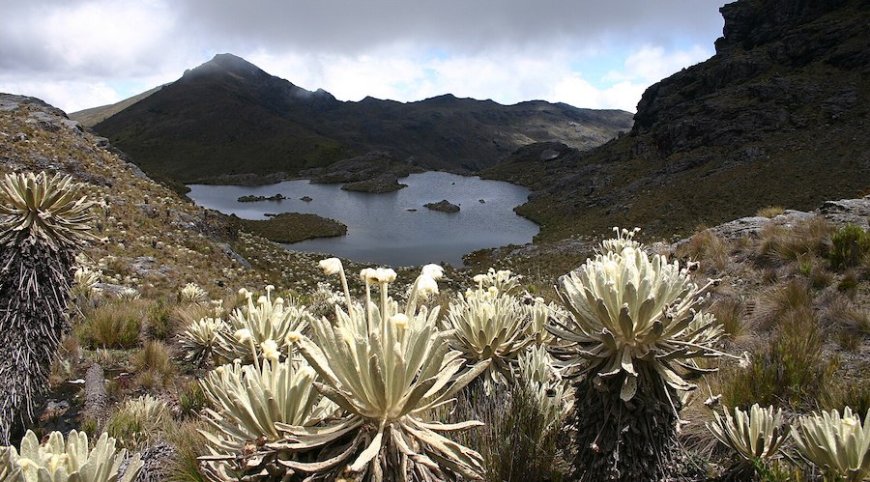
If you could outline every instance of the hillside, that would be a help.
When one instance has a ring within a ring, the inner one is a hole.
[[[159,86],[116,103],[85,109],[69,115],[70,119],[80,123],[83,127],[92,127],[102,121],[157,92],[163,87]]]
[[[580,109],[567,105],[536,101],[507,105],[446,95],[409,103],[367,98],[359,102],[341,102],[323,90],[312,92],[267,73],[243,59],[223,53],[199,67],[188,71],[179,79],[95,125],[95,130],[112,141],[153,177],[186,182],[215,180],[225,175],[287,173],[293,176],[303,169],[320,167],[373,151],[384,151],[403,161],[430,168],[469,172],[491,166],[519,147],[533,142],[557,139],[581,150],[599,145],[631,127],[630,114],[622,111]]]
[[[614,225],[646,227],[646,233],[659,235],[688,234],[698,225],[711,225],[750,214],[767,205],[783,205],[807,210],[830,198],[854,197],[870,188],[870,137],[866,136],[870,103],[870,36],[867,32],[870,10],[867,2],[852,0],[797,2],[781,0],[746,0],[721,7],[725,23],[722,37],[716,41],[716,54],[708,60],[677,73],[650,87],[642,96],[631,132],[587,153],[554,143],[523,147],[485,175],[520,183],[534,189],[530,202],[517,210],[543,225],[540,239],[559,239],[580,233],[602,233]]]
[[[332,322],[344,296],[322,282],[337,283],[336,276],[326,276],[317,265],[322,256],[289,252],[265,240],[237,230],[221,216],[192,205],[149,178],[59,110],[33,98],[0,94],[0,173],[47,170],[72,175],[96,202],[94,230],[104,241],[90,244],[79,262],[95,271],[99,283],[75,286],[69,312],[73,326],[53,362],[46,400],[30,428],[41,436],[53,430],[108,431],[124,448],[141,453],[145,464],[137,480],[202,480],[210,465],[196,460],[214,449],[213,438],[205,439],[202,432],[215,433],[221,428],[207,422],[211,409],[229,417],[257,415],[257,427],[268,427],[267,410],[237,410],[217,400],[201,382],[243,364],[249,348],[237,342],[226,352],[211,351],[191,333],[219,317],[215,330],[222,345],[245,335],[228,322],[279,330],[279,326],[302,318],[280,314],[307,310]],[[675,260],[700,262],[692,277],[701,283],[713,278],[721,280],[704,307],[720,321],[725,334],[716,347],[734,356],[707,362],[721,371],[703,378],[701,388],[681,402],[682,429],[673,480],[754,480],[748,477],[728,479],[734,459],[704,427],[714,420],[715,406],[746,407],[755,402],[782,408],[788,421],[815,410],[853,408],[858,414],[870,410],[870,311],[870,237],[867,233],[870,196],[825,203],[816,212],[770,211],[767,216],[739,219],[673,243],[653,243],[646,248]],[[585,396],[580,390],[564,399],[550,394],[535,399],[557,408],[553,425],[533,422],[521,417],[520,393],[498,389],[487,396],[469,390],[458,393],[456,409],[443,411],[437,421],[454,424],[452,417],[482,419],[488,425],[468,432],[458,442],[487,455],[487,481],[532,480],[547,470],[547,480],[572,480],[566,468],[574,452],[589,446],[575,442],[576,426],[564,420],[564,402],[580,408]],[[483,282],[471,277],[495,264],[523,274],[522,280],[507,276],[505,292],[517,303],[536,303],[523,290],[554,302],[553,281],[566,270],[538,262],[522,263],[522,254],[507,248],[487,262],[460,273],[448,268],[437,284],[442,291],[422,302],[452,311],[460,294]],[[788,471],[788,480],[822,481],[816,469],[787,458],[757,462],[759,470]],[[358,274],[361,266],[345,262],[352,295],[364,300]],[[553,143],[535,154],[542,160],[569,156],[568,148]],[[416,270],[400,270],[391,293],[407,292]],[[286,397],[247,396],[258,407],[290,403]],[[525,327],[528,320],[513,326],[507,343],[533,335]],[[596,240],[575,241],[571,255],[590,252]],[[248,441],[267,436],[258,432],[238,445],[239,454],[259,449]],[[548,306],[545,318],[566,315],[556,304]],[[246,309],[244,286],[256,290]],[[238,394],[258,392],[240,382]],[[496,280],[505,274],[492,271],[486,278]],[[581,418],[596,413],[575,408]],[[494,472],[515,474],[512,478],[494,476]],[[543,447],[522,440],[545,440]],[[205,289],[184,288],[189,281]],[[270,282],[265,296],[252,303]],[[442,313],[439,320],[447,323],[451,317]],[[567,254],[550,251],[549,258]]]

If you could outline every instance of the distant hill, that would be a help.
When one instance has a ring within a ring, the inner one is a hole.
[[[163,86],[159,86],[116,103],[86,109],[73,113],[69,115],[70,119],[78,122],[87,127],[92,127],[98,123],[140,101],[160,90]]]
[[[505,162],[486,172],[487,176],[522,183],[534,189],[531,201],[517,210],[542,224],[541,238],[556,239],[579,233],[603,232],[611,226],[645,226],[647,234],[687,234],[699,225],[712,225],[752,213],[769,204],[809,210],[827,199],[857,196],[870,190],[870,32],[870,3],[858,0],[741,0],[721,7],[725,23],[722,37],[716,41],[716,54],[708,60],[677,73],[646,89],[638,106],[631,133],[585,153],[558,143],[533,144],[517,150]]]
[[[557,140],[582,150],[597,146],[631,127],[631,115],[625,111],[581,109],[564,104],[533,101],[507,105],[446,95],[409,103],[367,98],[357,102],[342,102],[323,90],[312,92],[269,74],[241,58],[221,53],[205,64],[184,73],[181,78],[96,124],[94,129],[111,140],[152,176],[186,182],[215,180],[242,174],[294,173],[374,151],[388,152],[394,157],[419,166],[458,171],[474,171],[491,166],[521,146],[534,142]]]

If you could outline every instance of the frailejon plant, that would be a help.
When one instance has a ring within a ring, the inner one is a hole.
[[[448,342],[452,349],[460,351],[465,359],[472,363],[484,360],[491,360],[486,386],[488,391],[491,383],[507,384],[513,380],[519,355],[540,338],[535,330],[542,326],[540,318],[546,319],[546,304],[535,302],[535,308],[522,302],[519,298],[492,285],[486,288],[482,287],[458,295],[455,301],[451,302],[445,324],[450,331]]]
[[[208,298],[208,294],[205,290],[195,283],[187,283],[181,290],[179,294],[181,301],[193,303],[198,302],[205,302]]]
[[[570,316],[554,322],[548,329],[558,338],[573,345],[575,356],[571,361],[581,376],[576,384],[575,422],[577,426],[577,453],[574,463],[577,478],[586,481],[621,480],[661,480],[672,457],[680,404],[679,392],[696,388],[687,380],[710,371],[697,366],[696,359],[722,356],[714,347],[723,331],[714,318],[698,309],[715,281],[698,288],[677,262],[670,264],[662,255],[649,256],[641,247],[625,246],[618,252],[605,250],[573,272],[560,278],[559,295]]]
[[[853,414],[850,408],[845,407],[842,418],[837,410],[800,417],[797,424],[792,426],[792,437],[801,456],[818,466],[830,476],[843,478],[849,482],[860,482],[870,476],[870,410],[866,415],[862,426],[860,415]]]
[[[36,436],[32,431],[28,431],[21,443],[20,453],[13,447],[5,447],[6,455],[0,457],[0,481],[5,482],[133,482],[143,466],[138,453],[129,459],[123,475],[119,475],[119,470],[126,457],[126,450],[116,451],[115,440],[104,433],[96,442],[93,449],[89,451],[88,438],[85,433],[72,430],[66,441],[60,432],[52,432],[44,445],[40,445]],[[0,453],[5,450],[0,446]]]
[[[200,381],[204,393],[214,409],[205,409],[205,418],[211,429],[202,432],[209,444],[210,456],[204,458],[204,470],[211,480],[237,480],[239,476],[267,478],[274,475],[279,481],[286,469],[276,463],[276,454],[272,452],[257,452],[245,447],[253,441],[261,445],[278,441],[281,437],[276,424],[281,423],[297,426],[311,426],[330,415],[337,407],[327,400],[322,398],[314,388],[315,372],[302,361],[294,362],[288,358],[284,361],[266,360],[259,369],[251,365],[232,364],[219,367]]]
[[[783,426],[782,409],[774,410],[773,407],[761,408],[758,404],[754,404],[748,412],[735,407],[732,414],[726,409],[723,417],[716,413],[715,422],[705,424],[716,439],[737,453],[743,459],[728,471],[734,474],[735,480],[751,478],[757,463],[768,464],[770,460],[777,456],[780,450],[789,438],[789,431]]]
[[[26,422],[32,418],[34,406],[47,383],[51,362],[63,335],[70,327],[64,311],[69,300],[76,250],[82,241],[91,237],[88,211],[91,204],[78,195],[79,185],[73,183],[70,176],[39,174],[7,174],[0,182],[0,443],[8,443],[16,420]]]
[[[254,294],[246,290],[240,290],[240,294],[246,298],[245,304],[240,308],[235,309],[228,318],[226,329],[218,332],[218,340],[213,350],[220,360],[226,363],[239,358],[246,362],[252,360],[257,365],[257,353],[262,354],[263,346],[282,343],[290,332],[303,331],[314,318],[306,308],[287,304],[283,298],[272,299],[273,286],[269,284],[266,288],[266,295],[260,295],[254,303]]]
[[[526,397],[534,402],[543,418],[548,429],[560,428],[562,422],[573,407],[573,402],[567,394],[567,385],[555,368],[552,359],[544,346],[533,346],[520,356],[518,363],[517,379]]]
[[[168,407],[164,402],[149,395],[144,395],[134,399],[127,400],[109,419],[106,424],[106,433],[116,439],[121,446],[132,449],[140,449],[157,439],[166,429],[171,420],[171,414]]]
[[[196,362],[200,366],[212,357],[215,347],[218,342],[220,333],[228,331],[229,327],[226,322],[218,318],[205,317],[190,324],[179,336],[180,343],[186,352],[186,359]]]
[[[453,395],[487,368],[488,362],[482,362],[468,369],[460,353],[449,349],[446,338],[449,334],[439,330],[436,323],[439,308],[430,309],[418,303],[420,286],[431,286],[433,271],[425,272],[415,281],[410,298],[403,311],[388,295],[388,287],[397,275],[390,269],[366,269],[360,274],[366,285],[366,301],[361,309],[347,302],[348,312],[337,305],[335,323],[322,319],[312,323],[313,339],[299,333],[290,334],[290,338],[320,377],[314,387],[344,410],[344,416],[314,427],[276,424],[287,435],[285,440],[268,446],[275,450],[290,453],[317,451],[317,462],[281,461],[290,471],[313,474],[319,478],[344,477],[374,481],[420,480],[427,481],[444,480],[448,475],[457,474],[469,479],[479,479],[482,471],[480,454],[445,437],[442,433],[464,430],[481,424],[472,420],[449,425],[425,420],[433,408],[451,403]],[[380,286],[380,303],[372,302],[371,284]],[[344,274],[339,264],[324,267],[328,272]]]

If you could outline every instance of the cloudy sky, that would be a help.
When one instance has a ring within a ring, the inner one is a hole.
[[[215,53],[230,52],[245,58],[269,72],[310,90],[324,88],[341,100],[358,100],[368,95],[404,101],[417,100],[445,93],[509,103],[532,99],[566,102],[579,107],[624,109],[633,112],[644,88],[666,76],[710,57],[723,25],[718,9],[725,0],[177,0],[0,0],[0,91],[37,96],[69,112],[114,102],[180,77],[184,70],[208,61]]]

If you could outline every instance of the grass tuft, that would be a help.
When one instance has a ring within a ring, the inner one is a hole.
[[[76,333],[78,337],[85,346],[92,349],[103,348],[128,349],[136,346],[139,342],[140,330],[147,316],[146,311],[147,302],[140,300],[110,300],[86,314],[83,322],[76,327]]]

